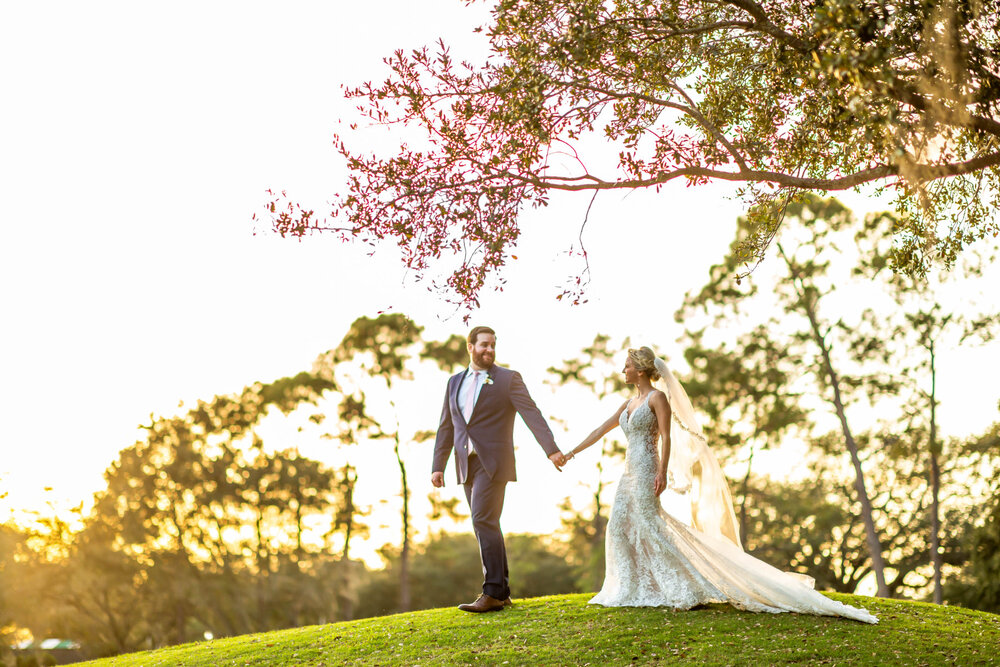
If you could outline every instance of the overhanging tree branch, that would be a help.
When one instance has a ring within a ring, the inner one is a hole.
[[[270,205],[276,231],[292,235],[331,230],[360,240],[395,240],[417,276],[450,254],[459,264],[444,285],[459,302],[471,307],[488,278],[502,271],[519,236],[522,210],[547,204],[550,193],[662,187],[672,181],[737,183],[749,210],[765,213],[777,191],[839,191],[869,184],[892,187],[904,216],[896,230],[893,269],[920,274],[936,262],[952,262],[963,246],[1000,230],[1000,119],[1000,7],[995,3],[953,3],[954,17],[932,3],[886,2],[887,10],[848,0],[802,3],[713,0],[535,0],[531,3],[497,2],[487,34],[493,55],[479,66],[455,62],[442,41],[436,54],[425,48],[385,60],[392,73],[382,84],[364,84],[347,92],[374,123],[418,130],[427,148],[413,151],[403,142],[395,156],[384,159],[357,153],[338,137],[338,147],[351,171],[348,193],[335,199],[330,217],[342,217],[342,225],[316,220],[312,209]],[[587,149],[585,138],[599,137],[613,146],[616,161]],[[759,261],[768,248],[769,234],[752,238],[745,254]],[[583,172],[561,171],[552,159],[564,151]],[[471,245],[484,249],[481,254],[464,255]]]

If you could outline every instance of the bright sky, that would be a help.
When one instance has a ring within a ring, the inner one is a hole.
[[[482,56],[482,43],[470,31],[486,14],[457,0],[372,0],[362,3],[175,2],[165,5],[125,2],[4,3],[0,9],[0,79],[5,101],[0,133],[0,185],[3,193],[0,291],[0,488],[10,493],[1,510],[73,506],[102,487],[101,474],[152,413],[173,414],[178,405],[305,370],[317,354],[336,345],[354,318],[390,309],[408,314],[437,338],[467,331],[460,314],[404,274],[389,246],[374,256],[327,238],[285,241],[253,227],[250,215],[261,212],[266,188],[287,189],[293,198],[321,209],[328,196],[342,187],[343,172],[330,141],[351,108],[338,87],[386,76],[381,57],[445,37],[460,56]],[[498,362],[520,370],[543,410],[571,424],[560,444],[570,449],[615,407],[553,391],[543,383],[546,368],[574,355],[599,332],[651,345],[668,356],[680,331],[672,316],[685,291],[700,286],[727,247],[740,206],[719,186],[690,189],[678,183],[656,193],[611,194],[597,198],[585,234],[593,277],[588,304],[573,308],[554,299],[581,264],[566,254],[580,227],[590,197],[556,197],[546,210],[529,212],[504,293],[486,293],[472,321],[489,323],[499,331]],[[557,503],[566,495],[583,493],[576,480],[594,478],[593,460],[583,457],[559,476],[522,428],[519,436],[519,483],[509,491],[504,526],[508,532],[549,531],[559,526]],[[942,353],[942,425],[946,434],[970,433],[996,420],[996,392],[975,381],[985,359],[997,361],[996,349]],[[398,485],[388,448],[365,459],[363,502],[392,504]],[[411,415],[422,415],[424,429],[436,426],[444,376],[433,386],[412,388]],[[428,494],[429,446],[408,454],[416,499]],[[395,537],[391,516],[381,518],[388,528],[371,539],[371,549]],[[855,195],[843,197],[855,207],[872,206]],[[302,453],[324,458],[317,444]],[[342,455],[326,451],[332,464]]]

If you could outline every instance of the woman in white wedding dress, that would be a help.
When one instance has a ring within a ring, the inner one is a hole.
[[[739,540],[728,484],[696,421],[688,397],[664,363],[647,346],[635,351],[630,348],[624,370],[625,382],[638,388],[638,396],[625,402],[611,418],[596,429],[567,455],[567,461],[620,425],[628,440],[624,472],[617,489],[606,534],[606,573],[602,590],[589,602],[605,606],[690,608],[707,603],[728,603],[740,609],[759,612],[793,612],[844,617],[873,624],[878,620],[866,611],[836,602],[815,591],[810,577],[781,571],[744,552]],[[668,485],[690,504],[690,524],[667,513],[660,504],[660,494],[667,489]],[[662,379],[662,391],[653,387],[653,382]],[[656,452],[659,440],[663,451]]]

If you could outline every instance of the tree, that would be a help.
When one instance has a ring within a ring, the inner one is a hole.
[[[401,448],[403,438],[391,393],[396,379],[410,379],[412,375],[407,363],[411,356],[411,350],[419,341],[421,329],[403,314],[381,314],[376,318],[361,317],[354,321],[337,348],[319,356],[314,369],[321,374],[337,374],[338,370],[352,365],[358,373],[348,373],[353,391],[345,392],[340,411],[341,421],[354,426],[354,432],[373,439],[387,439],[393,442],[393,449],[400,472],[402,506],[401,510],[402,528],[399,599],[400,611],[410,610],[410,593],[408,568],[410,545],[409,485]],[[396,422],[394,429],[388,430],[375,418],[369,414],[366,402],[366,386],[372,378],[381,383]]]
[[[967,243],[997,232],[996,200],[1000,187],[1000,6],[996,0],[821,0],[789,3],[771,0],[496,0],[487,34],[491,57],[479,65],[456,61],[444,44],[386,58],[391,75],[381,84],[366,83],[348,91],[368,121],[392,127],[411,126],[419,131],[391,157],[368,155],[337,139],[350,171],[346,195],[336,198],[330,219],[275,195],[269,205],[275,231],[287,236],[326,230],[369,241],[391,239],[402,247],[405,265],[420,275],[445,253],[459,259],[446,287],[470,307],[490,275],[503,270],[520,235],[520,213],[527,207],[546,206],[552,193],[662,187],[676,178],[695,185],[718,180],[737,184],[759,229],[739,246],[740,263],[760,260],[783,217],[779,203],[794,191],[828,192],[870,184],[895,192],[903,223],[895,235],[894,267],[919,274],[940,258],[950,263]]]
[[[326,562],[333,560],[333,548],[321,523],[333,521],[335,474],[322,465],[289,451],[266,452],[259,438],[247,450],[234,446],[212,446],[174,424],[154,424],[149,442],[124,450],[107,475],[109,489],[98,496],[92,516],[74,545],[93,543],[94,549],[103,548],[138,571],[131,577],[122,576],[128,590],[148,601],[146,614],[136,614],[133,604],[112,605],[130,619],[147,620],[149,641],[155,646],[189,641],[208,629],[217,635],[231,635],[332,620],[336,602],[331,573],[323,574]],[[92,591],[104,591],[108,584],[97,582]],[[132,579],[143,582],[137,593]],[[108,567],[94,567],[94,571],[107,572]]]
[[[442,520],[446,517],[453,523],[460,523],[469,518],[468,514],[459,509],[461,505],[461,499],[457,496],[449,498],[443,498],[439,490],[437,488],[427,495],[431,507],[431,511],[428,515],[428,519],[433,522],[437,522]]]
[[[340,557],[342,581],[338,589],[338,603],[343,621],[354,619],[354,607],[356,600],[353,584],[355,577],[349,555],[350,542],[353,536],[368,536],[368,526],[360,522],[359,517],[366,515],[367,511],[357,507],[354,501],[354,493],[358,477],[356,469],[348,462],[338,471],[337,486],[337,495],[341,500],[337,508],[332,530],[336,531],[343,530],[344,534],[343,550]]]
[[[942,604],[942,566],[944,561],[939,541],[942,442],[939,433],[937,410],[939,403],[937,384],[940,352],[970,343],[989,343],[1000,329],[1000,317],[988,295],[986,307],[975,307],[974,287],[983,277],[984,266],[989,262],[981,253],[969,252],[955,267],[934,270],[916,277],[886,271],[894,248],[882,232],[885,226],[899,226],[894,216],[878,215],[868,218],[855,238],[868,244],[871,250],[863,254],[856,270],[858,274],[881,285],[896,303],[895,318],[885,312],[867,313],[869,320],[895,320],[895,326],[890,329],[893,363],[901,369],[914,397],[909,408],[909,429],[922,429],[926,436],[925,451],[928,463],[927,472],[931,488],[930,517],[930,555],[934,573],[933,600]],[[857,337],[855,348],[860,350],[885,349],[885,326],[879,326]]]
[[[39,569],[34,585],[32,602],[42,606],[45,612],[29,615],[26,620],[34,636],[65,636],[83,640],[87,653],[98,656],[111,655],[152,647],[150,636],[155,633],[150,623],[151,612],[156,608],[157,599],[143,595],[143,566],[122,549],[115,548],[115,537],[106,525],[95,523],[70,538],[68,526],[56,518],[43,522],[43,530],[35,534],[47,542],[49,547],[66,550],[65,556],[60,558],[45,557],[45,550],[36,554],[33,565]]]
[[[468,533],[450,534],[444,532],[431,535],[427,542],[415,545],[412,555],[411,582],[418,608],[452,607],[466,599],[470,590],[478,589],[483,579],[478,545],[474,535]],[[506,538],[512,580],[517,580],[517,589],[511,592],[513,597],[531,597],[576,592],[573,570],[560,546],[543,536],[513,534]],[[359,617],[389,614],[396,610],[399,583],[398,570],[400,553],[397,547],[387,544],[380,552],[386,564],[385,569],[372,573],[360,596]]]
[[[1000,422],[989,428],[984,434],[970,438],[962,447],[976,478],[986,481],[986,502],[979,505],[975,511],[967,513],[962,546],[966,558],[962,570],[944,584],[944,596],[947,600],[969,607],[1000,614]]]
[[[860,514],[852,472],[842,465],[842,437],[835,432],[814,438],[804,455],[805,474],[784,480],[765,476],[755,478],[748,518],[754,538],[751,554],[777,567],[811,575],[816,581],[817,588],[852,593],[872,574],[864,522]],[[885,431],[860,433],[857,438],[867,472],[866,479],[872,489],[871,504],[886,563],[886,589],[891,596],[923,597],[934,577],[926,571],[930,550],[928,513],[930,485],[921,459],[909,454],[924,441],[925,433],[902,430],[893,425]],[[963,524],[954,520],[942,534],[946,562],[960,566],[965,556],[957,549]],[[965,513],[978,502],[960,483],[946,486],[949,511],[953,514]]]
[[[410,566],[411,574],[409,581],[414,593],[413,600],[417,601],[418,608],[429,608],[453,606],[463,601],[470,590],[475,590],[482,577],[478,545],[474,536],[467,533],[453,534],[442,533],[431,535],[427,543],[414,545]],[[379,552],[385,564],[385,568],[371,573],[360,593],[358,611],[360,617],[384,615],[398,611],[401,580],[399,573],[401,550],[398,546],[386,544]]]
[[[788,205],[784,214],[796,221],[797,238],[776,242],[779,263],[770,276],[766,293],[786,315],[781,324],[790,338],[808,347],[811,353],[802,356],[802,370],[812,376],[822,398],[833,408],[855,473],[855,486],[880,597],[888,595],[881,544],[864,475],[861,452],[847,416],[848,400],[866,395],[872,401],[881,394],[895,392],[899,383],[883,374],[884,367],[866,373],[857,353],[847,351],[838,358],[836,338],[848,350],[855,330],[842,318],[832,321],[824,318],[820,309],[824,299],[842,286],[831,273],[831,264],[850,273],[850,265],[842,261],[843,252],[839,244],[855,223],[851,212],[834,199],[823,200],[811,195],[802,195]],[[740,260],[741,241],[757,233],[760,223],[748,215],[739,219],[736,237],[726,258],[710,269],[710,280],[701,290],[689,294],[677,316],[681,319],[702,310],[712,313],[716,324],[738,320],[746,304],[761,293],[755,280],[742,281],[733,273]],[[842,363],[859,372],[855,375],[844,372]],[[865,350],[871,356],[879,350]]]
[[[257,383],[234,395],[215,396],[174,417],[152,418],[144,439],[123,450],[105,473],[107,488],[96,495],[93,509],[82,518],[83,529],[72,533],[64,521],[50,517],[29,539],[35,613],[27,613],[23,622],[38,637],[54,632],[82,639],[91,655],[105,655],[198,639],[208,629],[217,635],[236,634],[332,620],[336,613],[331,548],[321,522],[331,522],[335,504],[333,472],[291,450],[267,451],[255,428],[273,407],[288,414],[302,404],[316,402],[333,384],[306,373],[268,383]]]
[[[1000,614],[1000,495],[990,500],[983,522],[967,535],[966,544],[970,557],[969,562],[962,574],[965,581],[956,582],[948,598],[964,606]]]
[[[19,567],[16,561],[16,555],[23,549],[26,537],[23,531],[10,522],[0,523],[0,664],[3,664],[8,647],[14,644],[18,626],[16,610],[23,606],[23,600],[18,600],[19,596],[23,595],[18,584],[24,566]]]
[[[851,492],[850,484],[841,485],[836,466],[821,460],[810,466],[810,477],[800,481],[784,481],[755,476],[750,487],[753,500],[749,503],[746,518],[749,533],[755,537],[749,553],[773,566],[811,576],[815,580],[817,589],[853,593],[859,584],[871,571],[862,525],[857,515],[849,511]]]
[[[467,357],[464,345],[459,337],[453,336],[445,342],[424,342],[421,338],[422,329],[402,313],[388,313],[375,318],[361,317],[353,322],[338,347],[321,355],[314,364],[314,372],[322,377],[335,378],[344,391],[339,410],[340,421],[348,428],[341,436],[343,442],[357,442],[363,438],[391,441],[400,473],[402,534],[398,566],[399,578],[399,611],[410,611],[412,598],[409,582],[409,560],[411,544],[410,491],[402,445],[421,443],[433,438],[434,432],[425,429],[403,434],[393,393],[399,382],[412,379],[411,359],[417,358],[433,360],[441,369],[449,369]],[[379,419],[372,415],[366,396],[377,391],[389,408],[389,414]]]

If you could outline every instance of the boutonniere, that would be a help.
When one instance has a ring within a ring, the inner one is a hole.
[[[493,383],[493,378],[489,375],[488,374],[484,381],[484,385],[492,385]]]

